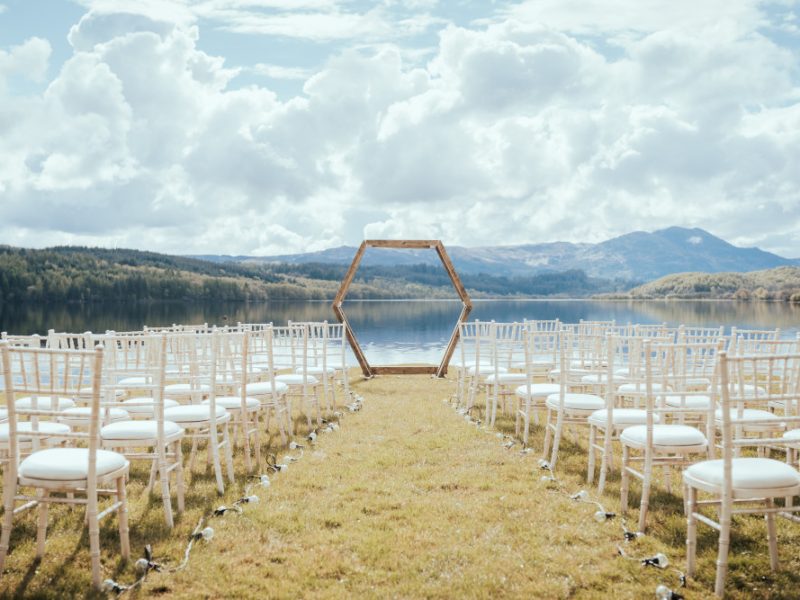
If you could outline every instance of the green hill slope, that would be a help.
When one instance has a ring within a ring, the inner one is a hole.
[[[655,298],[713,298],[747,300],[751,299],[784,301],[789,300],[800,302],[800,267],[786,266],[772,269],[742,273],[682,273],[669,275],[637,287],[629,291],[627,296],[638,299]]]

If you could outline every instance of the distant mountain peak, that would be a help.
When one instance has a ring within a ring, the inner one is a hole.
[[[573,243],[567,242],[531,243],[513,246],[460,247],[445,244],[456,269],[461,273],[484,273],[500,276],[530,276],[538,273],[583,270],[587,275],[609,279],[624,279],[646,282],[674,273],[691,272],[746,272],[800,264],[800,259],[789,259],[755,248],[737,247],[703,229],[673,226],[651,232],[633,231],[599,243]],[[335,248],[303,254],[263,257],[236,257],[239,261],[253,263],[306,263],[349,264],[356,252],[356,247],[340,246]],[[434,252],[380,249],[365,255],[364,264],[387,266],[417,264],[440,265]]]

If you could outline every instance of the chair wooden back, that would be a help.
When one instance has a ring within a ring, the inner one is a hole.
[[[84,440],[89,446],[89,486],[96,486],[96,454],[99,443],[99,417],[102,373],[103,369],[103,347],[99,345],[94,350],[58,350],[10,346],[6,341],[1,341],[0,346],[8,414],[9,437],[8,446],[9,466],[15,479],[20,458],[19,443],[19,423],[27,419],[31,420],[31,430],[23,432],[26,439],[31,439],[34,450],[38,448],[38,441],[41,437],[53,435],[38,430],[38,420],[43,417],[51,417],[55,420],[61,415],[56,402],[49,402],[46,408],[40,407],[39,400],[45,398],[54,399],[58,397],[76,398],[82,387],[91,386],[89,431],[59,434],[58,438]],[[30,407],[18,406],[16,402],[21,395],[31,397]]]

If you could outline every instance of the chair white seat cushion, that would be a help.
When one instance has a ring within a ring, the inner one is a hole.
[[[137,440],[154,440],[157,436],[157,421],[134,420],[112,423],[101,428],[101,439],[106,440],[132,441]],[[167,438],[182,434],[184,430],[174,422],[170,421],[164,421],[164,433]]]
[[[493,374],[495,371],[495,367],[490,364],[481,364],[479,365],[473,365],[468,368],[468,374],[471,376],[475,376],[478,371],[479,371],[481,375]],[[496,372],[504,373],[508,371],[508,369],[504,367],[498,367]]]
[[[0,408],[0,422],[6,421],[8,418],[8,413],[7,409],[3,408]]]
[[[515,393],[518,397],[525,399],[528,398],[528,391],[530,388],[530,397],[533,399],[546,399],[549,395],[560,392],[560,385],[555,383],[534,383],[529,386],[526,384],[516,388]]]
[[[707,441],[703,433],[694,427],[677,424],[659,424],[653,426],[653,446],[705,446]],[[646,425],[635,425],[624,429],[620,435],[620,442],[636,447],[644,447],[646,443],[647,429]]]
[[[303,374],[283,374],[275,376],[275,381],[279,383],[283,383],[287,385],[304,385],[304,379]],[[318,382],[317,378],[312,375],[307,375],[305,378],[305,383],[308,385],[316,385]]]
[[[627,408],[614,408],[612,411],[612,423],[617,426],[638,425],[646,422],[646,411],[643,409]],[[603,409],[594,412],[590,415],[588,420],[590,424],[604,426],[607,424],[607,410]],[[660,421],[660,415],[653,415],[654,421],[656,422]]]
[[[201,423],[210,421],[210,407],[207,403],[197,405],[186,405],[173,407],[164,410],[164,419],[180,424]],[[220,423],[229,420],[229,415],[223,406],[216,406],[215,416]]]
[[[566,410],[595,411],[605,406],[605,400],[599,396],[590,394],[572,393],[566,393],[564,396],[564,406]],[[546,406],[551,409],[558,410],[560,403],[560,394],[556,393],[548,396],[546,400]]]
[[[241,409],[241,398],[238,396],[225,396],[221,397],[216,397],[216,404],[218,407],[222,407],[229,410],[234,410]],[[257,409],[261,406],[260,402],[257,398],[249,397],[245,397],[245,404],[247,409]],[[211,400],[205,400],[202,404],[209,404]]]
[[[316,376],[322,376],[325,372],[329,376],[335,375],[336,369],[329,366],[324,368],[320,365],[318,366],[311,366],[307,367],[306,371],[310,374]],[[295,369],[295,374],[302,374],[302,366]]]
[[[73,426],[82,427],[89,427],[91,411],[90,407],[76,407],[62,411],[59,421],[67,423]],[[131,417],[128,412],[120,408],[110,408],[100,408],[99,417],[100,424],[108,421],[113,422],[127,420]]]
[[[607,373],[594,373],[581,376],[581,382],[588,384],[599,384],[604,383],[608,381],[608,377]]]
[[[25,458],[20,464],[19,469],[19,478],[49,481],[66,481],[85,480],[88,476],[89,450],[84,448],[55,448],[38,451]],[[103,450],[97,450],[96,461],[96,474],[100,477],[128,467],[129,463],[124,456],[115,452]]]
[[[56,436],[60,434],[70,433],[70,426],[60,423],[40,420],[38,424],[38,431]],[[32,422],[19,422],[17,425],[18,441],[30,441],[34,436],[26,436],[25,432],[33,431]],[[0,426],[0,444],[7,444],[9,439],[9,423],[2,423]]]
[[[134,376],[132,377],[127,377],[120,379],[116,384],[125,387],[138,387],[153,384],[150,378],[143,376]]]
[[[732,458],[732,485],[735,490],[764,490],[786,488],[800,485],[800,472],[784,462],[768,458],[752,457]],[[724,476],[722,459],[698,462],[684,470],[684,479],[689,483],[695,482],[704,484],[708,487],[721,488]]]
[[[698,410],[708,410],[711,403],[711,398],[706,395],[693,395],[691,394],[684,396],[672,394],[664,395],[664,400],[666,405],[672,407],[682,407]]]
[[[75,407],[75,403],[73,399],[62,397],[38,396],[36,398],[37,406],[36,410],[55,411],[61,411]],[[33,410],[33,397],[24,397],[15,400],[15,407],[20,410]]]
[[[273,390],[272,383],[267,381],[265,382],[255,382],[246,384],[245,389],[246,396],[254,396],[271,395]],[[275,382],[275,393],[279,395],[285,394],[289,388],[284,382]]]
[[[762,398],[766,396],[767,394],[766,390],[762,387],[751,384],[744,384],[740,385],[735,385],[735,387],[731,389],[733,395],[746,398],[756,398],[754,397]],[[717,388],[718,394],[719,392],[719,388]]]
[[[581,376],[594,374],[596,372],[594,370],[586,368],[571,368],[568,372],[568,376],[571,378],[575,378]],[[557,368],[550,371],[548,375],[551,381],[558,381],[561,375],[561,368]]]
[[[745,408],[742,412],[741,421],[756,421],[754,422],[745,422],[742,426],[746,429],[771,430],[777,430],[785,428],[785,424],[775,421],[780,416],[766,410]],[[734,424],[740,420],[736,409],[730,409],[730,420]],[[715,410],[715,420],[719,425],[722,421],[722,409],[719,408]],[[760,425],[758,421],[767,421]]]
[[[783,438],[790,440],[795,440],[800,441],[800,429],[794,429],[787,431],[783,434]]]
[[[555,362],[551,359],[535,358],[530,361],[531,368],[535,373],[540,374],[544,372],[548,372],[555,367]],[[516,362],[511,364],[512,369],[520,371],[527,371],[527,364],[524,362]]]
[[[622,394],[631,393],[639,393],[643,394],[646,393],[646,385],[643,383],[635,384],[637,383],[626,383],[619,386],[618,392]],[[659,383],[654,382],[652,385],[652,391],[662,391],[663,386]]]
[[[147,415],[153,415],[153,398],[149,397],[136,397],[124,401],[121,403],[124,408],[129,414],[138,416]],[[165,398],[163,401],[165,409],[178,406],[178,402],[174,400]]]
[[[501,384],[506,384],[517,383],[526,381],[527,375],[524,373],[510,373],[506,372],[504,373],[492,374],[487,376],[485,380],[487,384],[494,384],[496,379]]]
[[[168,395],[185,396],[195,393],[201,394],[210,392],[210,386],[206,384],[198,384],[193,387],[190,383],[176,383],[172,384],[166,385],[163,392]]]

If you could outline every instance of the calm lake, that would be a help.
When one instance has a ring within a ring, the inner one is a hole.
[[[143,325],[157,326],[184,323],[234,324],[238,322],[272,322],[278,325],[292,321],[335,320],[329,302],[273,302],[256,304],[231,303],[210,305],[173,303],[0,307],[0,330],[13,334],[46,333],[48,329],[71,332],[141,329]],[[496,301],[477,301],[469,318],[510,322],[526,319],[559,319],[565,322],[614,319],[619,323],[666,323],[672,326],[679,324],[763,329],[780,327],[784,337],[794,337],[800,330],[800,306],[783,303],[712,301],[635,301],[549,300],[500,300]],[[343,307],[371,364],[396,364],[413,362],[438,363],[460,312],[461,304],[455,301],[347,301]]]

